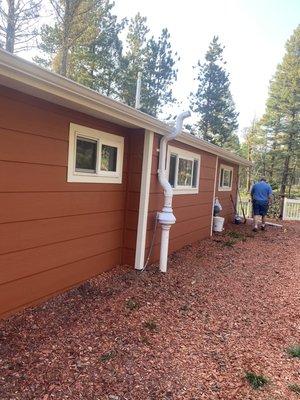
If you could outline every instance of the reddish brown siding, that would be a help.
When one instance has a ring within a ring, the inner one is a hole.
[[[130,143],[130,151],[128,165],[128,173],[129,177],[127,190],[126,201],[125,226],[124,235],[124,242],[122,262],[129,265],[134,265],[137,233],[137,228],[139,208],[140,192],[142,169],[143,156],[144,134],[138,133],[130,135],[129,145]]]
[[[40,301],[77,284],[114,266],[121,263],[124,233],[124,223],[127,213],[126,198],[129,154],[132,144],[129,140],[131,133],[128,129],[84,115],[2,87],[0,99],[0,297],[0,314],[4,315],[23,307]],[[70,122],[124,136],[125,140],[123,184],[100,184],[66,183],[69,127]],[[138,176],[133,186],[134,194],[138,196]],[[131,228],[136,230],[136,219],[131,219]],[[134,131],[131,141],[136,137]]]
[[[221,204],[222,208],[220,215],[225,218],[226,222],[232,221],[234,217],[234,209],[230,197],[231,195],[235,204],[236,204],[237,195],[238,173],[238,166],[229,162],[225,160],[219,159],[218,164],[218,168],[216,184],[216,196],[219,200]],[[221,163],[228,166],[233,167],[233,172],[232,191],[219,191],[220,167]]]
[[[175,225],[171,227],[169,253],[179,249],[185,245],[210,236],[213,197],[215,172],[216,156],[183,144],[179,142],[172,142],[172,146],[176,146],[188,150],[201,155],[199,194],[173,195],[173,206],[174,214],[177,220]],[[152,163],[152,174],[150,192],[147,243],[146,255],[148,252],[152,237],[154,223],[156,212],[161,210],[163,205],[163,192],[157,180],[158,156],[157,148],[159,147],[159,136],[155,134]],[[159,256],[159,249],[161,232],[159,228],[156,235],[155,245],[153,251],[152,260],[157,260]]]

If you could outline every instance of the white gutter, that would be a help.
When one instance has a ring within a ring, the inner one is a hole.
[[[178,115],[175,128],[171,133],[167,135],[162,137],[160,144],[159,159],[159,164],[158,177],[160,185],[164,188],[164,205],[162,209],[162,212],[158,213],[158,220],[161,225],[162,230],[161,239],[160,258],[160,262],[159,267],[161,272],[167,272],[167,264],[169,241],[169,234],[170,228],[176,221],[173,211],[172,206],[173,190],[168,180],[166,168],[166,162],[167,144],[170,140],[174,140],[181,133],[182,129],[183,120],[191,115],[190,111],[186,111]]]
[[[49,71],[19,57],[0,49],[0,84],[16,90],[77,111],[131,128],[140,128],[149,130],[157,133],[161,135],[168,135],[172,133],[173,129],[167,124],[159,120],[120,102],[107,97],[100,94],[71,80]],[[177,140],[207,152],[215,154],[224,159],[245,166],[252,166],[251,162],[228,151],[207,142],[187,132],[182,132]]]

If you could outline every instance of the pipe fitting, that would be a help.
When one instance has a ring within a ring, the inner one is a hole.
[[[158,220],[160,224],[165,225],[171,225],[175,224],[176,220],[176,219],[173,213],[171,212],[165,212],[163,211],[158,213]]]

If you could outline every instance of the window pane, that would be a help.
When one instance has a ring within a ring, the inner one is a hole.
[[[198,186],[198,160],[194,160],[193,167],[193,172],[192,183],[192,187],[194,187],[194,188]]]
[[[76,167],[75,165],[76,170],[83,170],[89,172],[96,172],[97,146],[97,141],[92,140],[80,137],[77,137],[76,144]]]
[[[224,171],[223,168],[221,168],[220,173],[220,179],[219,186],[222,187],[223,185],[223,175]]]
[[[191,186],[192,178],[192,172],[193,162],[192,160],[188,160],[181,158],[179,158],[178,167],[178,173],[177,184],[180,186]]]
[[[102,145],[101,154],[101,170],[104,171],[112,171],[116,172],[117,166],[117,147],[110,146],[106,145]]]
[[[169,173],[169,181],[170,185],[174,188],[175,184],[176,166],[177,155],[173,154],[170,155]]]
[[[228,170],[224,170],[223,177],[223,186],[228,187],[230,187],[230,171]]]
[[[229,183],[229,187],[231,187],[232,183],[232,170],[230,170],[230,174]]]

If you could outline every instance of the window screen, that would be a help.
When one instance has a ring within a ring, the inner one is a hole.
[[[76,162],[75,169],[78,171],[96,172],[97,149],[97,141],[86,138],[81,137],[77,137],[76,144]]]
[[[193,161],[181,158],[179,158],[178,166],[178,170],[177,185],[180,186],[191,186],[192,178]]]
[[[101,171],[113,171],[115,172],[117,168],[117,147],[106,145],[103,144],[101,150]]]
[[[175,185],[176,167],[177,155],[173,154],[171,154],[170,157],[169,174],[169,182],[172,187],[176,186]]]
[[[198,176],[198,160],[194,160],[193,165],[193,172],[192,183],[192,187],[195,188],[197,187],[198,179],[199,179]]]

